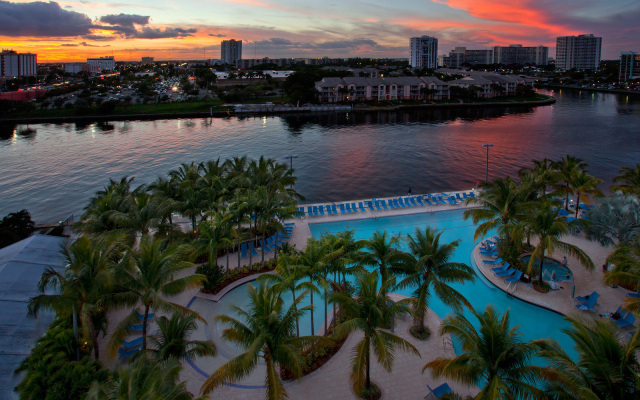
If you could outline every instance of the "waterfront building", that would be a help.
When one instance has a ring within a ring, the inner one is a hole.
[[[229,39],[231,40],[223,40],[221,43],[221,60],[226,64],[235,65],[237,61],[242,59],[242,40]]]
[[[620,60],[619,81],[624,82],[636,79],[640,79],[640,52],[630,52],[621,52]]]
[[[493,46],[493,64],[514,65],[546,65],[548,61],[548,47],[544,46],[525,47],[520,44],[514,44],[507,46]]]
[[[141,63],[142,65],[153,64],[154,60],[154,57],[142,57],[141,59]]]
[[[410,66],[417,69],[428,68],[437,68],[438,39],[434,37],[424,35],[420,37],[414,37],[410,39]]]
[[[376,78],[358,77],[326,77],[314,85],[318,91],[320,101],[326,103],[334,103],[342,101],[401,100],[417,100],[426,99],[443,100],[449,98],[449,84],[435,77],[380,77]]]
[[[87,58],[87,63],[90,67],[91,73],[96,74],[102,73],[104,71],[115,71],[115,61],[113,56],[109,56],[107,57],[91,58]]]
[[[598,70],[601,57],[601,50],[602,38],[594,36],[593,34],[583,34],[585,35],[557,37],[556,50],[556,70],[560,71],[564,71],[572,69],[585,70]]]
[[[75,74],[83,72],[91,73],[91,66],[87,63],[81,63],[75,62],[77,63],[66,63],[64,64],[65,70],[66,73]]]
[[[0,78],[7,78],[29,76],[37,76],[37,55],[30,53],[18,53],[12,50],[3,50],[0,53]]]
[[[455,47],[455,49],[449,52],[449,56],[439,56],[438,67],[454,68],[460,68],[466,65],[493,64],[493,50],[469,50],[464,47]]]

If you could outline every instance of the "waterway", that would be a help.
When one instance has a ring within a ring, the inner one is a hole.
[[[404,194],[411,187],[414,193],[469,189],[484,179],[487,153],[481,144],[494,144],[489,153],[489,178],[514,174],[533,159],[557,158],[570,154],[587,160],[591,173],[605,180],[604,189],[623,166],[632,166],[640,160],[640,100],[622,95],[570,90],[544,92],[556,96],[557,103],[550,106],[523,108],[448,109],[366,113],[270,116],[118,122],[87,124],[42,124],[23,126],[4,127],[0,132],[0,216],[26,207],[37,222],[59,221],[72,213],[79,214],[94,192],[101,189],[110,178],[119,179],[124,175],[135,176],[135,184],[149,183],[182,163],[245,155],[256,158],[262,155],[286,162],[285,156],[293,154],[295,174],[300,178],[295,188],[311,202],[376,197]]]

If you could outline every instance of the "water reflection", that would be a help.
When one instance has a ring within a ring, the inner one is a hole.
[[[14,135],[15,129],[16,131],[17,124],[13,123],[9,123],[3,122],[1,123],[0,124],[0,140],[7,140],[11,139]]]

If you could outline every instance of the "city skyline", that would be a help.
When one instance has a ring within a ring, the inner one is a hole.
[[[202,2],[165,0],[157,2],[138,0],[134,4],[113,1],[95,2],[82,0],[50,2],[14,2],[0,1],[0,40],[3,49],[13,49],[22,53],[37,53],[39,62],[62,62],[83,61],[90,57],[113,56],[118,60],[139,60],[145,55],[157,59],[219,59],[221,40],[235,39],[243,41],[243,58],[318,57],[338,57],[409,58],[409,38],[426,35],[438,37],[438,54],[446,54],[456,46],[465,46],[470,49],[484,49],[518,43],[527,46],[549,46],[549,57],[555,57],[556,37],[591,33],[602,38],[602,59],[617,59],[622,51],[638,51],[640,47],[640,4],[635,0],[618,0],[615,8],[595,0],[567,0],[559,4],[555,1],[434,0],[425,3],[412,0],[395,1],[392,8],[380,0],[316,4],[308,4],[293,0],[222,0]]]

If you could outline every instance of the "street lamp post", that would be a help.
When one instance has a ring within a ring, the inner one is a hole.
[[[489,159],[489,148],[495,146],[492,144],[484,144],[481,146],[486,147],[487,152],[486,171],[485,180],[485,184],[488,183],[488,177]]]
[[[286,158],[284,159],[289,159],[290,161],[290,173],[292,177],[293,171],[293,159],[299,157],[296,155],[289,155],[284,157]],[[292,185],[291,186],[292,188]]]

